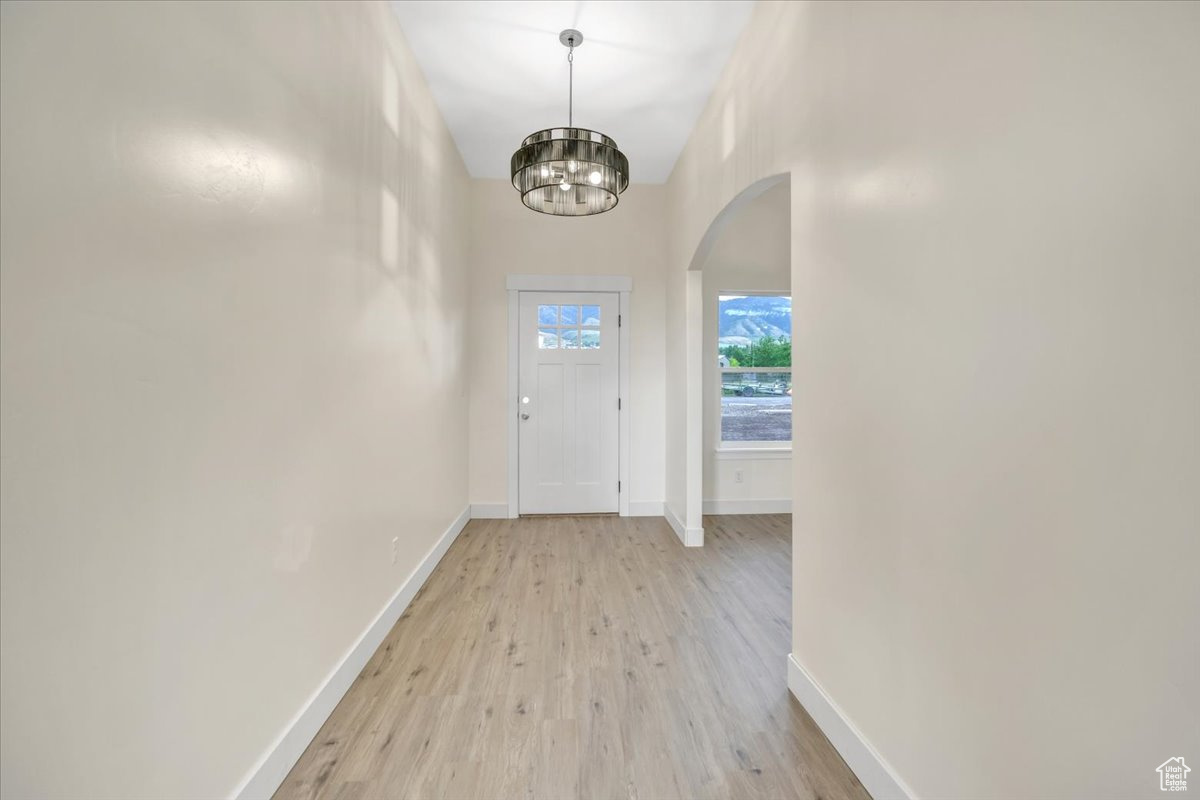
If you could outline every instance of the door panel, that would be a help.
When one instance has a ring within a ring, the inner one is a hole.
[[[519,513],[582,513],[615,512],[618,508],[618,295],[606,293],[561,293],[521,292],[519,307]]]
[[[598,485],[601,480],[602,440],[600,399],[604,392],[601,367],[597,364],[583,364],[575,368],[575,403],[576,409],[575,449],[576,485]]]
[[[565,399],[562,364],[537,364],[537,389],[533,396],[537,402],[538,420],[532,429],[536,431],[538,445],[534,462],[537,468],[537,483],[542,486],[561,485],[564,481],[564,455],[563,406]]]

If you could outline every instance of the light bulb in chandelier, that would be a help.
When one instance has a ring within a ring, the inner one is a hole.
[[[615,207],[629,183],[629,162],[612,139],[599,132],[573,127],[573,50],[583,42],[583,36],[576,30],[568,29],[561,32],[559,40],[568,50],[569,96],[567,127],[542,130],[527,137],[511,159],[512,182],[526,206],[538,212],[562,216],[583,216],[602,213]]]

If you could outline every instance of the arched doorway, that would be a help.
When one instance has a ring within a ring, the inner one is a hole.
[[[685,321],[686,372],[685,499],[684,542],[688,545],[703,545],[705,426],[705,303],[704,268],[718,243],[734,221],[739,219],[749,205],[769,191],[785,183],[790,196],[790,173],[780,173],[756,181],[737,194],[712,220],[696,248],[689,263],[686,279]],[[790,240],[790,225],[787,234]]]

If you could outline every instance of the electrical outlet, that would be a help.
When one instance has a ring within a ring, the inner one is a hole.
[[[391,554],[391,562],[393,565],[396,564],[398,556],[398,544],[399,540],[397,536],[392,539]]]
[[[734,477],[735,483],[743,483],[744,475],[743,470],[734,470]]]

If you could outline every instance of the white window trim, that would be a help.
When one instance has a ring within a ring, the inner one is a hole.
[[[717,428],[718,446],[714,448],[717,460],[756,458],[765,459],[774,458],[778,459],[791,457],[792,449],[792,440],[723,440],[721,421],[721,405],[720,400],[724,395],[718,394],[717,413]],[[720,298],[727,295],[780,297],[785,296],[791,299],[791,290],[730,290],[717,290],[716,296],[717,304],[717,352],[720,356]],[[723,381],[719,378],[724,374],[730,372],[744,373],[749,372],[786,372],[792,376],[792,367],[718,367],[718,393],[722,391]]]
[[[508,275],[506,279],[506,289],[511,292],[518,291],[562,292],[564,293],[579,292],[627,293],[632,291],[633,279],[629,276],[548,275]]]
[[[715,459],[720,460],[777,460],[790,459],[792,455],[792,447],[765,446],[767,444],[779,444],[775,443],[755,443],[763,446],[739,447],[718,447],[714,449]]]
[[[508,301],[508,427],[507,457],[508,469],[507,491],[508,499],[508,518],[519,517],[519,432],[517,423],[519,412],[519,300],[521,291],[546,292],[598,292],[619,294],[619,313],[622,319],[618,329],[618,365],[620,405],[618,438],[618,472],[621,488],[618,498],[618,514],[629,517],[631,488],[630,478],[631,416],[633,405],[630,388],[630,296],[634,280],[629,276],[545,275],[507,275],[506,282]]]

